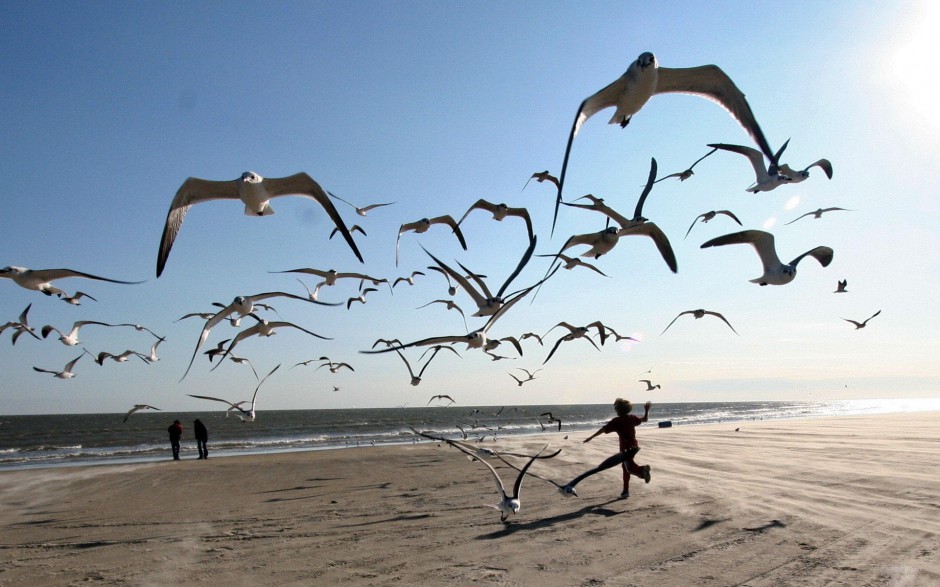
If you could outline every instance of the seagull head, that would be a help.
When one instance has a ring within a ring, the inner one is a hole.
[[[579,497],[574,487],[566,485],[558,488],[559,492],[565,497]]]
[[[15,266],[8,266],[0,270],[0,274],[4,274],[11,273],[15,275],[19,275],[24,273],[28,270],[26,268]]]
[[[241,180],[246,183],[250,183],[255,184],[263,182],[263,177],[253,171],[245,171],[241,176]]]
[[[604,230],[604,234],[611,235],[615,235],[619,233],[620,228],[616,226],[609,226]]]
[[[637,61],[638,65],[643,69],[647,68],[651,66],[657,67],[658,65],[656,58],[654,54],[650,52],[644,52],[638,56]]]

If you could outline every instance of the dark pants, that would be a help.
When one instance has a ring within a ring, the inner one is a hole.
[[[171,440],[171,445],[173,457],[174,460],[180,460],[180,440]]]
[[[197,439],[197,447],[199,454],[199,459],[207,459],[208,455],[207,440],[201,439]]]

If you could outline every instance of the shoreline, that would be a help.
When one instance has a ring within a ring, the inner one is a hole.
[[[639,464],[652,464],[652,483],[632,478],[630,499],[620,499],[620,470],[610,469],[580,483],[577,498],[563,498],[553,486],[529,475],[522,486],[522,509],[504,525],[490,505],[498,500],[492,475],[454,449],[429,442],[346,451],[309,451],[124,465],[63,467],[0,472],[0,585],[67,585],[91,581],[153,585],[165,583],[247,585],[265,584],[444,585],[490,584],[511,585],[805,585],[852,584],[930,585],[940,580],[940,488],[935,479],[940,462],[940,411],[896,414],[839,416],[638,429]],[[547,442],[563,451],[557,458],[536,462],[529,471],[556,481],[570,479],[616,451],[616,435],[605,435],[583,445],[581,435],[562,432],[499,438],[501,450],[534,453]],[[509,488],[516,473],[494,461],[494,466]]]

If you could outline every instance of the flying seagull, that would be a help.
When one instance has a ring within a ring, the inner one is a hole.
[[[706,315],[710,315],[719,318],[727,324],[732,331],[738,334],[733,327],[722,314],[715,312],[702,309],[698,309],[694,310],[691,310],[680,312],[667,326],[660,335],[665,333],[678,318],[684,315],[689,314],[693,315],[695,319],[700,319]]]
[[[556,189],[558,188],[559,184],[558,178],[551,174],[548,170],[543,170],[545,171],[533,173],[527,181],[523,188],[523,190],[527,187],[528,183],[534,178],[539,184],[547,181],[555,185]]]
[[[53,374],[56,378],[63,379],[69,379],[75,376],[73,370],[77,362],[86,354],[91,354],[85,349],[82,354],[66,364],[62,371],[49,370],[40,368],[33,366],[34,371]]]
[[[394,204],[396,202],[372,204],[362,207],[360,207],[338,196],[331,192],[328,192],[330,196],[353,207],[359,216],[365,217],[370,210]]]
[[[855,330],[861,329],[866,327],[868,321],[879,315],[881,313],[881,309],[862,322],[858,322],[853,320],[843,318],[842,319],[855,325]]]
[[[430,405],[434,400],[438,399],[443,400],[447,400],[450,402],[448,405],[456,403],[451,396],[444,394],[439,394],[431,397],[427,405]],[[400,350],[398,355],[401,355]],[[403,356],[402,354],[402,358],[404,358]],[[428,362],[430,362],[430,358],[429,360]],[[433,359],[433,354],[432,357]],[[406,363],[407,365],[407,360]],[[422,371],[423,373],[423,368]]]
[[[749,280],[753,283],[757,283],[762,286],[769,285],[784,285],[791,282],[795,278],[797,265],[805,256],[810,256],[817,260],[821,266],[826,267],[832,262],[834,251],[828,246],[818,246],[796,257],[790,263],[785,264],[780,261],[775,248],[774,236],[770,233],[759,230],[746,230],[729,234],[712,239],[702,244],[700,248],[706,248],[734,244],[749,244],[753,246],[761,260],[764,272],[762,276]]]
[[[775,156],[768,156],[771,162],[769,166],[764,164],[764,154],[760,151],[746,146],[727,144],[710,144],[711,147],[737,153],[746,156],[751,164],[755,174],[755,183],[745,190],[751,193],[768,192],[785,183],[789,183],[793,180],[780,172],[776,163],[780,153],[786,148],[787,143],[784,144]]]
[[[27,333],[40,341],[40,337],[35,332],[35,328],[29,326],[28,321],[28,314],[31,307],[31,302],[19,316],[18,320],[8,322],[0,326],[0,334],[11,327],[14,331],[10,342],[15,345],[16,341],[23,333]]]
[[[61,298],[64,302],[77,306],[81,305],[80,300],[81,298],[86,297],[93,301],[97,301],[97,299],[86,293],[81,291],[76,291],[74,295],[70,296],[65,296]]]
[[[248,216],[267,216],[275,213],[268,203],[271,198],[290,195],[297,195],[314,199],[321,205],[335,225],[342,233],[346,241],[360,262],[365,262],[344,222],[327,194],[320,185],[304,172],[281,178],[265,178],[253,171],[245,171],[239,179],[228,181],[214,181],[191,177],[184,181],[170,204],[158,253],[156,274],[159,278],[163,271],[175,239],[190,208],[199,203],[214,200],[240,200],[245,204],[244,213]]]
[[[838,281],[837,282],[837,290],[834,291],[834,293],[846,293],[848,292],[847,287],[847,280],[840,280]]]
[[[154,410],[161,411],[160,409],[150,405],[144,404],[136,404],[127,412],[123,419],[122,423],[126,423],[130,416],[136,412],[142,410]]]
[[[692,229],[698,221],[706,223],[715,218],[719,214],[726,215],[742,226],[743,226],[739,219],[731,212],[727,210],[719,210],[717,211],[711,211],[698,215],[689,228],[684,238],[688,236]]]
[[[467,248],[466,242],[457,222],[449,215],[444,215],[433,218],[425,218],[409,223],[401,224],[396,242],[396,267],[398,264],[399,258],[400,238],[403,233],[411,231],[420,234],[428,231],[431,226],[435,224],[445,224],[451,227],[460,244],[465,252]]]
[[[16,284],[26,289],[39,291],[48,296],[55,295],[61,298],[66,295],[64,291],[52,285],[51,281],[72,277],[78,277],[118,284],[140,284],[144,281],[121,281],[93,275],[69,269],[52,269],[34,270],[17,266],[8,266],[0,270],[0,277],[12,279]]]
[[[647,387],[646,391],[651,391],[655,389],[661,389],[661,385],[657,384],[653,385],[651,381],[646,379],[642,380],[638,380],[638,382],[645,383],[646,383]]]
[[[684,181],[690,178],[694,174],[693,169],[697,164],[715,152],[718,148],[713,147],[710,151],[693,163],[689,168],[684,171],[670,174],[654,181],[656,183],[674,177],[678,178],[680,181]]]
[[[793,223],[798,220],[808,216],[812,216],[816,219],[820,219],[824,213],[832,211],[855,211],[839,207],[830,207],[825,209],[821,208],[814,211],[806,213],[789,222],[785,223],[786,226]]]
[[[809,177],[809,169],[816,166],[823,170],[827,176],[831,181],[833,174],[833,169],[831,163],[826,159],[820,159],[802,170],[798,171],[792,169],[786,164],[779,164],[779,172],[784,175],[790,178],[792,183],[800,183]]]
[[[466,211],[457,224],[461,224],[472,211],[477,209],[487,211],[491,213],[494,220],[501,221],[510,216],[514,216],[524,219],[526,226],[529,240],[533,241],[534,235],[531,218],[527,209],[522,207],[510,207],[504,203],[495,204],[484,199],[479,199]]]
[[[585,121],[598,112],[610,107],[617,108],[608,124],[619,124],[622,128],[627,126],[631,119],[647,102],[654,95],[666,93],[680,93],[693,94],[714,101],[730,113],[741,125],[756,143],[762,152],[770,158],[774,155],[744,95],[725,72],[714,64],[688,68],[661,68],[652,52],[644,52],[632,63],[621,77],[583,101],[580,105],[572,126],[565,152],[559,184],[552,230],[554,226],[562,196],[567,167],[573,139]]]
[[[258,392],[260,388],[269,376],[273,374],[282,365],[278,364],[259,382],[254,391],[250,404],[250,408],[246,410],[240,406],[249,402],[243,401],[237,403],[233,403],[223,399],[209,396],[186,394],[191,397],[215,401],[224,403],[230,406],[226,413],[226,418],[229,412],[235,411],[240,412],[236,415],[244,422],[253,422],[256,418],[256,400]]]

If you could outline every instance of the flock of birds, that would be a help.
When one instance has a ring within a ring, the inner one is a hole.
[[[458,218],[447,214],[401,223],[396,240],[396,267],[402,239],[431,230],[449,230],[464,251],[468,248],[461,226],[469,215],[485,211],[495,220],[523,223],[528,245],[512,272],[498,284],[461,263],[452,266],[425,249],[428,264],[392,281],[357,271],[303,267],[273,272],[293,274],[303,287],[303,292],[276,291],[237,295],[228,303],[215,302],[213,311],[189,313],[178,319],[198,318],[203,321],[190,360],[180,380],[187,376],[201,350],[217,368],[226,360],[249,366],[258,382],[251,400],[235,401],[214,396],[192,395],[203,400],[226,404],[228,411],[247,421],[255,420],[258,389],[281,365],[276,366],[261,379],[249,360],[232,352],[248,337],[271,337],[279,329],[293,329],[320,340],[331,339],[292,322],[263,317],[277,310],[271,304],[285,300],[329,306],[366,304],[367,295],[385,287],[392,292],[438,273],[446,280],[449,298],[434,299],[418,308],[436,305],[461,314],[463,331],[435,333],[417,340],[379,339],[364,354],[398,353],[412,386],[419,386],[431,362],[443,351],[460,356],[461,351],[480,351],[495,361],[522,356],[528,340],[549,349],[539,369],[508,373],[520,387],[535,377],[566,343],[581,340],[597,349],[609,340],[630,340],[599,320],[583,326],[561,321],[544,333],[498,334],[497,323],[523,299],[534,301],[541,287],[555,278],[559,270],[585,269],[607,277],[594,262],[614,250],[621,237],[638,236],[649,238],[672,273],[679,269],[668,235],[643,215],[644,204],[656,184],[667,179],[689,180],[698,164],[722,151],[746,156],[755,173],[751,193],[766,192],[788,184],[805,181],[815,166],[831,179],[834,171],[830,162],[823,158],[797,171],[781,161],[788,142],[773,150],[742,92],[720,68],[714,65],[678,69],[661,67],[652,53],[642,53],[620,78],[585,99],[576,112],[558,177],[546,170],[532,174],[529,178],[556,188],[552,234],[562,207],[594,212],[607,224],[602,230],[570,235],[556,253],[535,253],[538,240],[528,209],[479,199]],[[657,160],[651,159],[648,179],[631,216],[614,209],[601,198],[588,194],[569,201],[564,199],[565,180],[575,136],[592,115],[614,107],[609,123],[625,127],[653,96],[666,93],[687,93],[707,98],[730,112],[757,147],[717,143],[685,170],[658,178]],[[233,181],[214,181],[190,177],[181,186],[170,204],[157,254],[156,277],[165,272],[174,242],[191,207],[211,200],[240,200],[247,216],[273,215],[270,200],[285,196],[301,196],[316,201],[333,223],[330,239],[338,233],[359,261],[365,262],[353,234],[368,235],[358,224],[348,228],[333,200],[351,206],[360,218],[395,201],[358,206],[329,192],[304,172],[281,178],[267,178],[249,170]],[[90,327],[132,327],[153,337],[149,353],[134,351],[92,353],[85,349],[61,369],[33,368],[64,380],[74,376],[76,365],[87,353],[99,366],[109,359],[121,363],[135,357],[149,364],[158,360],[157,348],[166,338],[141,325],[78,320],[68,329],[46,325],[37,331],[28,321],[29,305],[18,318],[0,326],[0,332],[11,330],[13,344],[24,334],[41,341],[54,332],[65,346],[80,345],[79,330]],[[754,248],[763,272],[751,281],[760,285],[786,285],[796,277],[798,264],[808,256],[827,268],[835,254],[829,246],[817,246],[783,263],[778,254],[773,234],[763,230],[745,229],[707,240],[701,248],[744,244]],[[0,270],[0,276],[12,279],[18,285],[78,306],[90,294],[77,290],[72,296],[52,283],[71,277],[121,284],[136,284],[69,269],[30,269],[12,266]],[[510,495],[493,468],[485,462],[497,479],[503,518],[519,509],[519,488],[526,472],[536,459],[552,458],[541,453],[527,457]],[[322,288],[333,287],[340,280],[359,282],[359,293],[345,302],[326,302],[318,299]],[[511,287],[534,256],[552,259],[543,277],[520,287]],[[743,228],[741,220],[730,210],[713,210],[697,215],[684,235],[686,239],[696,225],[725,217]],[[682,316],[719,318],[737,335],[738,331],[722,313],[704,309],[682,310],[662,331],[662,335]],[[226,321],[239,331],[206,352],[203,347],[216,327]],[[334,373],[354,366],[322,356],[292,365],[296,368],[317,361]],[[800,216],[791,222],[847,209],[829,206]],[[409,359],[405,352],[418,346],[424,351],[417,359]],[[159,408],[136,403],[124,417],[142,410]],[[437,438],[468,454],[469,449],[449,439]],[[881,311],[863,322],[845,319],[861,329]],[[558,328],[563,332],[553,341],[542,341]],[[846,281],[840,279],[836,293],[848,292]],[[483,319],[483,325],[470,329],[468,320]],[[455,401],[450,396],[436,395],[429,401],[444,400]],[[661,387],[643,379],[648,391]],[[318,279],[312,288],[303,279]],[[572,489],[576,482],[560,486]],[[250,326],[240,328],[246,318]]]

